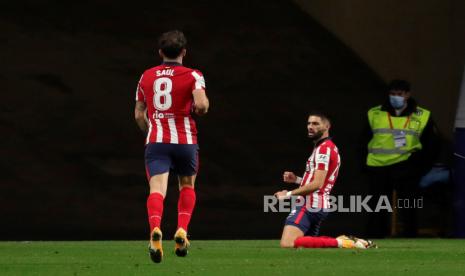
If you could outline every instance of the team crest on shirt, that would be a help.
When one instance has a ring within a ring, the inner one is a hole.
[[[416,109],[415,113],[417,116],[421,116],[423,113],[423,111],[419,109]]]
[[[328,155],[324,154],[318,154],[316,157],[316,163],[322,163],[327,164],[329,162]]]

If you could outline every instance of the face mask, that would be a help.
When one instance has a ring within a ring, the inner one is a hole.
[[[394,109],[399,109],[403,108],[405,104],[405,100],[404,97],[400,96],[394,96],[390,95],[389,97],[390,103]]]

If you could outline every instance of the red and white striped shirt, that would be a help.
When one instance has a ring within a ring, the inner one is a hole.
[[[165,63],[163,64],[146,70],[141,77],[138,84],[136,94],[136,101],[142,101],[146,103],[149,128],[146,141],[146,144],[151,143],[190,144],[197,144],[197,130],[195,122],[191,115],[193,108],[193,97],[192,92],[196,89],[205,89],[205,81],[201,72],[196,70],[185,67],[177,63]]]
[[[309,185],[314,179],[315,170],[322,170],[327,171],[327,173],[323,186],[307,196],[307,204],[312,208],[323,208],[325,209],[330,207],[329,202],[329,195],[336,181],[341,162],[341,161],[337,146],[328,137],[324,140],[319,142],[314,149],[306,164],[306,170],[301,182],[300,186]]]

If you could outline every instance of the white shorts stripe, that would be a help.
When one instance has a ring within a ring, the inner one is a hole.
[[[156,125],[157,126],[156,141],[158,143],[162,143],[163,141],[163,130],[162,125],[160,119],[155,119]]]
[[[169,128],[170,134],[170,143],[174,144],[178,144],[178,135],[176,127],[175,120],[174,118],[169,118],[168,121]]]
[[[193,142],[190,123],[189,117],[184,117],[184,122],[186,137],[187,140],[187,144],[193,144]]]

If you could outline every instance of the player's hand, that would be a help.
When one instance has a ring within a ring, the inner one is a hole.
[[[204,109],[195,107],[194,110],[195,114],[199,116],[202,116],[206,114],[207,113],[207,109]]]
[[[295,184],[297,179],[296,175],[293,172],[285,171],[283,175],[283,181],[286,183],[290,183]]]
[[[273,195],[279,200],[283,199],[288,198],[287,194],[288,192],[287,190],[283,190],[278,192],[277,192]]]

